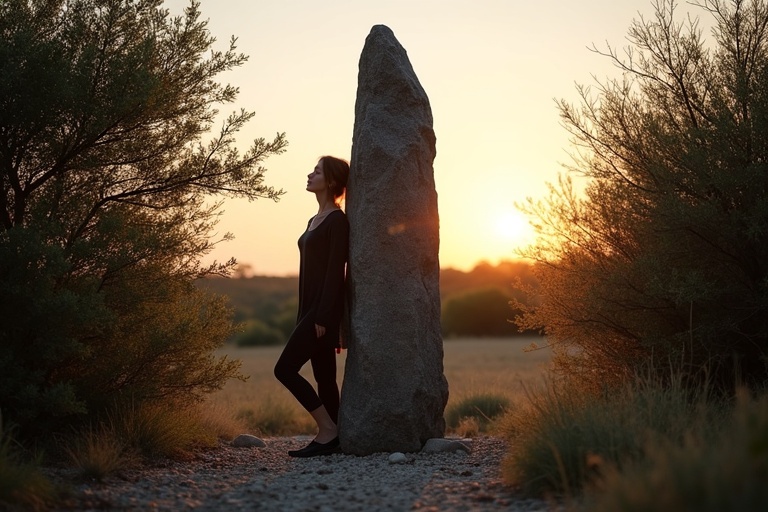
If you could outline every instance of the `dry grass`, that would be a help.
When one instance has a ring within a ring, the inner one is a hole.
[[[525,351],[537,338],[489,339],[460,338],[445,340],[444,345],[444,372],[448,381],[450,393],[448,407],[469,397],[486,394],[491,394],[512,398],[522,392],[523,386],[539,382],[551,357],[550,350]],[[242,361],[242,372],[251,377],[245,382],[230,380],[223,390],[212,396],[210,402],[224,410],[235,411],[235,415],[247,425],[249,430],[258,435],[286,435],[313,432],[312,421],[288,391],[273,377],[273,367],[283,349],[279,347],[255,347],[249,348],[227,347],[220,352]],[[346,350],[337,359],[337,380],[341,385],[346,356]],[[313,383],[310,368],[307,364],[301,374]]]
[[[8,433],[3,431],[0,424],[0,510],[26,510],[30,511],[47,510],[50,504],[55,502],[57,495],[57,491],[54,486],[42,473],[39,469],[39,460],[30,460],[22,455],[21,448],[13,440]]]

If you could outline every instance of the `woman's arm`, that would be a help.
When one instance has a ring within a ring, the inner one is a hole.
[[[327,218],[326,222],[331,221],[328,231],[329,242],[328,247],[329,255],[319,304],[316,317],[316,331],[321,337],[320,330],[325,331],[333,323],[340,322],[340,317],[341,297],[344,291],[345,267],[348,258],[349,242],[349,226],[345,215],[334,214],[333,218]]]

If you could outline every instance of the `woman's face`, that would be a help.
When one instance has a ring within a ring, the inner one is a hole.
[[[321,159],[317,164],[312,172],[308,176],[307,186],[306,190],[312,192],[321,192],[328,189],[328,184],[325,175],[323,171],[323,162]]]

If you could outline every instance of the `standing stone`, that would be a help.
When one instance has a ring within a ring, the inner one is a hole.
[[[435,138],[429,101],[414,72],[405,51],[388,27],[379,25],[372,28],[360,57],[350,175],[346,203],[350,229],[350,249],[348,273],[349,341],[339,420],[341,446],[344,452],[361,455],[379,452],[417,452],[428,439],[443,436],[445,428],[443,414],[448,395],[448,385],[443,373],[443,351],[440,320],[439,273],[439,220],[433,170]]]

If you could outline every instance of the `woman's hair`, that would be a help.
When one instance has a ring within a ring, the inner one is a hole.
[[[348,180],[350,170],[348,162],[342,159],[330,156],[324,156],[319,159],[323,162],[323,172],[328,183],[336,203],[338,203],[340,198],[344,195]]]

